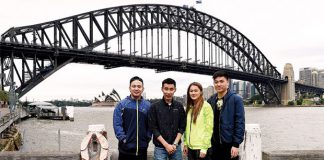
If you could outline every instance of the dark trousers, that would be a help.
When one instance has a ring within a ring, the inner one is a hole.
[[[188,149],[188,160],[205,160],[205,158],[199,158],[200,154],[200,150],[193,150],[189,148]]]
[[[238,156],[234,158],[231,158],[231,151],[232,145],[230,144],[218,144],[214,145],[214,143],[211,148],[208,151],[208,160],[237,160],[239,159]]]
[[[132,155],[121,153],[119,153],[118,160],[147,160],[147,152],[145,152],[141,154],[136,156],[137,155]]]

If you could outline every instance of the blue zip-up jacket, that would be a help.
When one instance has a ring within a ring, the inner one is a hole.
[[[239,147],[239,144],[242,143],[244,137],[245,127],[245,115],[243,103],[242,98],[240,97],[235,93],[229,90],[228,89],[228,93],[225,95],[224,99],[223,108],[220,113],[219,121],[220,131],[220,142],[223,143],[223,142],[231,144],[236,147]],[[217,97],[217,93],[208,99],[208,103],[212,106],[213,110],[217,109],[216,103]],[[214,139],[214,134],[212,139],[213,141]]]
[[[139,100],[135,100],[128,96],[117,104],[114,111],[113,120],[113,125],[115,134],[119,142],[118,146],[119,152],[126,153],[124,154],[138,155],[147,150],[149,141],[150,141],[153,133],[149,130],[148,123],[148,111],[150,107],[150,102],[142,98]]]

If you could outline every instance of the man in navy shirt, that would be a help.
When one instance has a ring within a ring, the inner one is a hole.
[[[173,96],[176,91],[176,82],[170,78],[166,78],[162,83],[162,87],[161,89],[163,93],[163,98],[157,102],[152,105],[149,111],[149,126],[153,133],[153,142],[155,146],[154,153],[154,160],[166,160],[168,159],[173,160],[182,160],[181,141],[181,137],[185,130],[186,124],[186,117],[183,105],[179,102],[174,100]]]

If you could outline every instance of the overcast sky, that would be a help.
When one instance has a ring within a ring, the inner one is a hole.
[[[270,61],[273,65],[277,66],[278,71],[282,74],[285,63],[291,63],[295,71],[295,79],[298,80],[298,69],[304,67],[316,67],[320,69],[324,69],[324,13],[322,0],[228,0],[224,1],[214,0],[202,0],[202,4],[194,6],[199,10],[211,15],[224,21],[238,30],[253,42],[263,53]],[[35,100],[67,99],[74,98],[91,100],[102,91],[109,93],[114,88],[124,97],[129,94],[128,87],[129,79],[136,74],[144,79],[145,92],[148,98],[161,97],[161,93],[160,89],[162,79],[169,77],[173,78],[178,82],[176,95],[179,96],[185,94],[188,84],[194,81],[201,82],[205,88],[213,83],[210,76],[175,72],[156,73],[151,69],[119,68],[104,70],[103,66],[80,64],[69,64],[57,72],[41,83],[20,99],[23,100],[27,99],[30,101]],[[148,1],[130,0],[93,0],[89,1],[79,0],[9,0],[0,2],[0,32],[1,34],[11,27],[16,27],[35,24],[54,20],[94,10],[129,4],[150,3],[168,4],[181,6],[185,4],[193,5],[195,1],[191,0],[152,0]]]

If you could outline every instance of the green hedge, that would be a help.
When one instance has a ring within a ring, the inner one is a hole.
[[[288,101],[288,105],[290,106],[294,105],[294,101]]]
[[[296,100],[297,105],[302,105],[303,101],[303,99],[299,98],[301,99]]]

